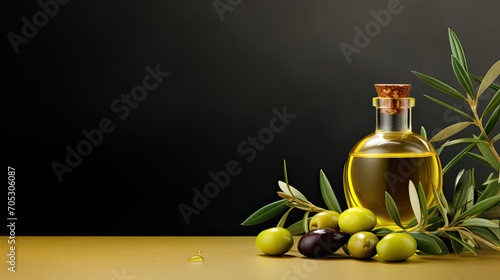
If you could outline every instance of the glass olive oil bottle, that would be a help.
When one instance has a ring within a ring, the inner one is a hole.
[[[439,193],[442,189],[442,169],[440,161],[433,146],[421,136],[412,132],[411,121],[411,109],[415,104],[414,98],[408,97],[411,85],[405,84],[375,84],[379,97],[373,98],[373,104],[376,109],[376,128],[374,132],[361,139],[351,150],[344,168],[344,192],[349,207],[365,207],[374,212],[378,220],[377,227],[387,227],[391,228],[396,227],[386,210],[385,197],[386,191],[393,197],[400,213],[402,223],[406,226],[414,217],[409,197],[408,187],[410,179],[417,186],[421,183],[425,192],[428,206],[433,205],[437,202],[431,186],[435,186]]]

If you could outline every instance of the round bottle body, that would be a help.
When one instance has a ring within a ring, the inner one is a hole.
[[[344,192],[349,207],[364,207],[374,212],[377,217],[377,227],[387,227],[392,228],[396,227],[386,210],[385,197],[386,190],[392,196],[398,208],[403,225],[407,224],[415,217],[410,203],[408,187],[410,179],[417,187],[420,182],[426,195],[427,205],[432,206],[437,202],[433,190],[433,185],[440,193],[442,189],[442,170],[440,160],[431,144],[419,135],[411,132],[388,132],[378,131],[361,139],[352,149],[344,167]]]

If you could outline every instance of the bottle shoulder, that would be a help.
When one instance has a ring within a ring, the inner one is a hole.
[[[402,156],[410,154],[412,155],[419,154],[422,156],[433,156],[437,154],[433,146],[426,140],[418,134],[411,132],[385,132],[377,131],[366,136],[359,141],[351,150],[350,154],[356,154],[360,155],[367,154],[399,154]]]

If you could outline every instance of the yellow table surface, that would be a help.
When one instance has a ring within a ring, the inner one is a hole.
[[[301,256],[295,245],[287,255],[280,257],[269,257],[261,254],[254,244],[255,237],[16,237],[16,272],[8,272],[7,256],[8,250],[7,237],[0,237],[1,261],[0,279],[42,280],[47,279],[99,279],[114,280],[171,279],[309,279],[330,279],[341,280],[360,279],[364,280],[379,279],[430,279],[449,280],[482,279],[499,279],[500,252],[489,249],[478,249],[478,258],[468,253],[461,257],[451,254],[444,256],[414,256],[405,262],[397,263],[382,262],[378,257],[367,261],[355,260],[339,252],[328,259],[322,260],[308,259]],[[192,263],[187,260],[198,251],[202,251],[202,255],[206,260],[202,263]]]

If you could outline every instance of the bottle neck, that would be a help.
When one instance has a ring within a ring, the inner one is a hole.
[[[412,132],[411,119],[411,107],[398,109],[402,111],[396,114],[384,113],[384,110],[378,107],[376,109],[376,131],[389,132]]]

